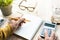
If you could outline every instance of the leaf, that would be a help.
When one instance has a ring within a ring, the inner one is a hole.
[[[0,8],[2,4],[2,0],[0,0]]]
[[[11,4],[13,0],[0,0],[0,6],[7,6]]]

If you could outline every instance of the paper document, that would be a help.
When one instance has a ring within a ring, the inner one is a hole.
[[[29,40],[32,40],[33,37],[41,25],[43,21],[43,20],[36,16],[31,14],[26,14],[22,16],[24,17],[23,18],[27,19],[29,21],[25,21],[27,22],[23,24],[15,33],[17,35],[25,38]]]

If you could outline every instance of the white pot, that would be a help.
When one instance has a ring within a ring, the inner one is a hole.
[[[7,5],[9,6],[1,7],[2,14],[5,16],[9,16],[12,12],[12,5]]]

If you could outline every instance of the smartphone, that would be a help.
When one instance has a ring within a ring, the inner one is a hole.
[[[49,38],[51,34],[51,32],[56,30],[56,24],[45,22],[42,24],[42,30],[41,28],[40,36],[43,38],[45,38],[44,33],[45,35],[45,31],[47,28]]]
[[[0,27],[4,22],[4,18],[0,17]]]

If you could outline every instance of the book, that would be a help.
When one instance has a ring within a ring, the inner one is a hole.
[[[36,34],[38,30],[41,26],[43,22],[43,20],[41,18],[31,14],[25,14],[21,17],[27,19],[28,20],[30,20],[25,23],[16,31],[13,33],[24,38],[30,40],[32,40],[35,35]]]

